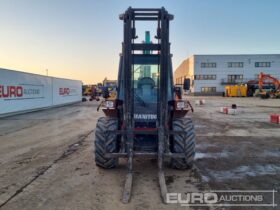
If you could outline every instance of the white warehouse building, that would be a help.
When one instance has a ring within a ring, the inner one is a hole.
[[[193,55],[182,62],[178,68],[174,71],[174,80],[175,84],[182,85],[185,78],[190,78],[191,84],[190,93],[196,95],[221,95],[225,90],[225,86],[237,84],[241,82],[245,83],[250,80],[257,80],[260,72],[263,72],[272,76],[280,80],[280,54],[248,54],[244,55]]]

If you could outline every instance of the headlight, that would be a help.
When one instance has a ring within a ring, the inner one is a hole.
[[[106,108],[114,108],[114,101],[106,101],[105,104]]]
[[[184,109],[185,107],[185,102],[183,101],[179,101],[179,103],[178,101],[176,105],[177,107],[175,108],[180,109]]]

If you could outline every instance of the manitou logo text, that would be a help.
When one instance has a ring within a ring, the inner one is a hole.
[[[18,97],[22,97],[23,95],[23,87],[21,86],[8,86],[0,85],[0,98],[7,98]]]
[[[134,119],[149,120],[156,120],[157,119],[157,115],[155,114],[134,114]]]

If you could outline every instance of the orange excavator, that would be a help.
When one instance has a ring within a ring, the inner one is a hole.
[[[271,98],[280,98],[280,84],[279,80],[272,76],[268,74],[264,74],[262,71],[259,75],[259,93],[260,97],[264,99]],[[274,89],[266,90],[263,89],[263,84],[264,86],[265,81],[269,81],[274,84]]]

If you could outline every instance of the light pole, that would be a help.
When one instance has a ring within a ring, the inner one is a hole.
[[[46,69],[46,74],[48,77],[48,69]]]

